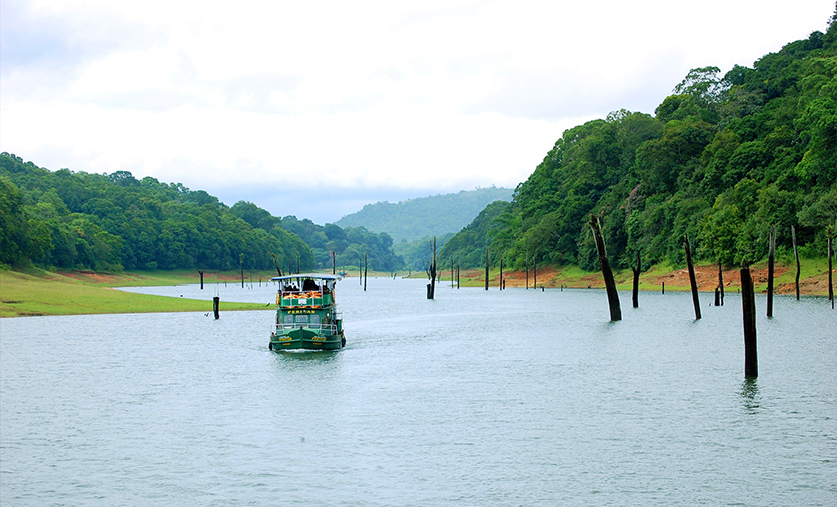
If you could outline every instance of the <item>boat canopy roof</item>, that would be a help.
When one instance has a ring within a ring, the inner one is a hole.
[[[308,278],[313,279],[336,281],[340,280],[342,277],[338,275],[331,274],[315,273],[303,273],[299,274],[296,274],[274,277],[269,280],[274,281],[280,281],[289,280],[304,279]]]

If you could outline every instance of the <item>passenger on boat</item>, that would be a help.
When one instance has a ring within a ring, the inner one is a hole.
[[[303,281],[303,285],[302,290],[304,292],[315,291],[319,291],[319,287],[313,279],[307,278]]]

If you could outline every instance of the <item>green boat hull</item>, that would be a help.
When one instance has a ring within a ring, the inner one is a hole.
[[[345,347],[345,338],[343,334],[320,334],[311,330],[298,328],[294,329],[282,334],[271,334],[269,346],[269,349],[274,351],[302,349],[309,350],[337,350]]]

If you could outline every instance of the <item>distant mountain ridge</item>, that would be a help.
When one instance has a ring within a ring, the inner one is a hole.
[[[334,223],[341,227],[364,227],[370,231],[379,233],[384,232],[389,234],[396,243],[403,240],[410,241],[430,236],[457,232],[467,225],[489,204],[495,201],[511,201],[513,189],[493,187],[492,187],[405,200],[397,203],[383,202],[365,205],[360,211],[345,216]]]

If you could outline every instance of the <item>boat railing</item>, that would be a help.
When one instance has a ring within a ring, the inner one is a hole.
[[[275,325],[275,327],[277,332],[301,328],[309,329],[324,334],[337,334],[339,331],[337,323],[331,323],[327,324],[319,323],[284,323],[281,322]]]
[[[276,299],[276,304],[287,308],[316,307],[327,306],[333,304],[333,294],[327,292],[325,294],[321,291],[309,291],[305,292],[291,291],[278,291]]]

